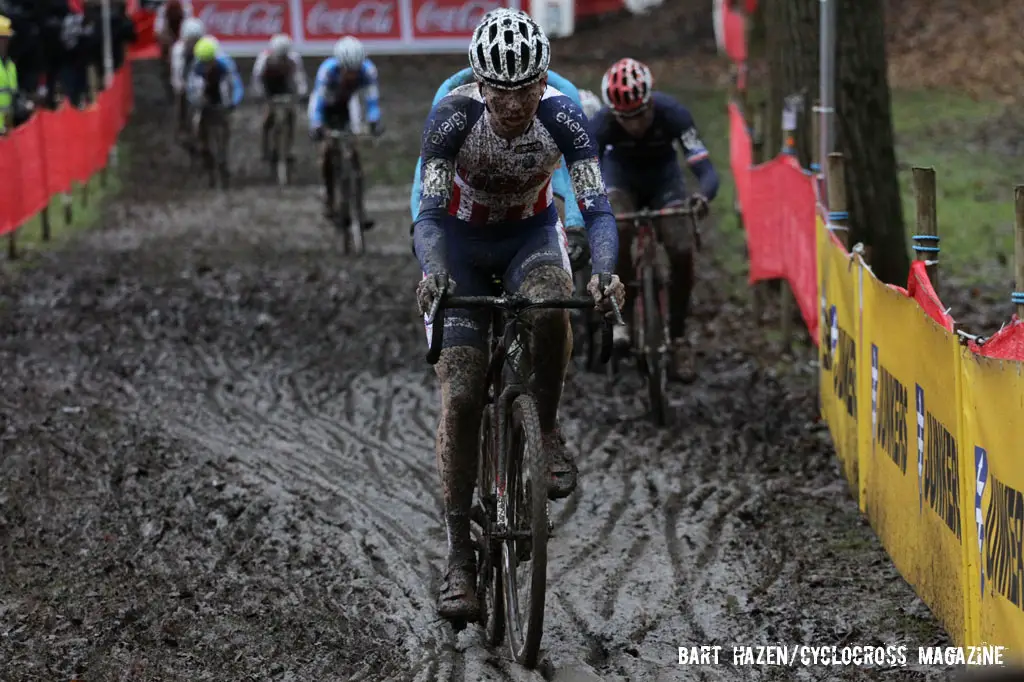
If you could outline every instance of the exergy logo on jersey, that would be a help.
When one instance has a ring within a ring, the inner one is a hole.
[[[975,512],[980,560],[979,565],[981,581],[981,592],[983,597],[985,584],[985,556],[984,552],[985,532],[985,520],[982,508],[982,501],[988,478],[988,471],[987,452],[983,447],[975,446],[975,469],[976,477]]]
[[[924,465],[925,438],[925,401],[923,388],[919,384],[915,384],[916,392],[917,434],[918,464],[919,509],[919,512],[923,510],[923,486],[922,482]]]

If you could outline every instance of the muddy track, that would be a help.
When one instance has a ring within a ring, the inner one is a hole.
[[[240,111],[234,156],[238,186],[224,195],[206,190],[168,140],[152,74],[138,74],[138,114],[126,137],[131,149],[126,190],[106,211],[103,226],[40,258],[36,266],[3,283],[0,336],[4,384],[0,405],[0,648],[5,680],[455,680],[604,679],[608,680],[875,679],[877,671],[733,667],[727,654],[716,668],[677,667],[677,646],[788,643],[928,644],[947,640],[889,563],[846,493],[817,413],[814,370],[802,359],[776,377],[744,330],[745,302],[723,297],[712,257],[705,259],[693,324],[703,332],[699,383],[670,392],[676,427],[660,432],[643,418],[643,385],[628,372],[616,384],[575,370],[567,383],[562,420],[583,472],[579,493],[553,507],[544,663],[532,674],[512,664],[504,650],[487,651],[475,627],[455,638],[433,613],[445,545],[432,448],[438,393],[410,296],[419,272],[408,251],[405,187],[372,189],[382,223],[369,237],[370,255],[350,260],[319,217],[313,165],[305,159],[298,187],[269,188],[254,145],[255,109]],[[425,78],[420,67],[382,59],[383,81],[408,83],[403,100],[386,102],[393,138],[412,162],[425,106],[446,68]],[[913,669],[887,672],[886,679],[934,679]]]

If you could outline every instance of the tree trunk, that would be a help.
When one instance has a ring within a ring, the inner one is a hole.
[[[836,149],[846,158],[846,182],[852,244],[862,242],[871,249],[871,265],[876,275],[885,282],[905,285],[909,269],[895,155],[890,92],[888,87],[885,45],[884,0],[835,0],[837,4],[836,97]],[[766,3],[765,17],[770,78],[769,137],[766,145],[770,155],[781,148],[781,116],[783,97],[802,92],[805,96],[805,106],[796,140],[796,152],[805,167],[811,159],[810,123],[811,103],[818,94],[820,0],[771,0]]]

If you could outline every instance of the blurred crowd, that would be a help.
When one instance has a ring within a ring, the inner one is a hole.
[[[61,98],[78,107],[83,107],[91,101],[94,92],[103,88],[103,20],[101,0],[0,0],[0,132],[27,121],[36,105],[56,108]],[[115,70],[125,61],[126,46],[135,40],[135,27],[128,15],[124,0],[111,0],[112,51]],[[12,88],[9,83],[16,80],[16,86]]]

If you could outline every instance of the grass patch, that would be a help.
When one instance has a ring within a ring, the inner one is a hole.
[[[894,94],[894,126],[897,138],[897,154],[901,168],[899,175],[909,247],[915,219],[915,200],[910,166],[934,167],[936,173],[938,226],[941,238],[941,269],[968,286],[1001,282],[1011,276],[1014,226],[1013,187],[1021,181],[1017,168],[1019,161],[986,149],[976,141],[978,131],[1002,114],[1003,108],[999,103],[974,100],[968,96],[937,92],[899,92]]]
[[[83,230],[93,227],[101,217],[105,201],[119,192],[122,185],[117,171],[129,163],[128,153],[123,144],[118,146],[118,169],[108,169],[105,186],[101,185],[100,173],[95,174],[88,183],[88,189],[75,183],[71,192],[72,202],[72,221],[66,221],[63,196],[59,195],[52,198],[48,210],[50,226],[50,241],[43,241],[42,214],[37,214],[18,229],[15,234],[18,258],[13,265],[23,265],[30,261],[33,253],[60,245],[73,235]]]

